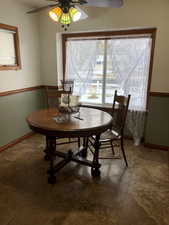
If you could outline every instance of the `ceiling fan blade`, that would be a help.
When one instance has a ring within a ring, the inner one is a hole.
[[[49,5],[38,8],[33,9],[27,12],[27,14],[35,13],[46,9],[49,8],[57,6],[59,4],[51,4],[53,5]]]
[[[47,0],[45,1],[53,2],[57,3],[58,5],[59,1],[60,0]]]
[[[120,8],[123,4],[123,0],[87,0],[87,4],[85,5],[90,6],[101,7],[105,7]]]

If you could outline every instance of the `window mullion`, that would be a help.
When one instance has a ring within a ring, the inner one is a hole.
[[[104,50],[103,65],[103,73],[102,88],[102,103],[104,106],[105,102],[105,97],[106,89],[105,91],[106,87],[106,80],[107,66],[107,40],[104,40]]]

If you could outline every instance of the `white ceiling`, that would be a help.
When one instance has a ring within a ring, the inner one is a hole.
[[[28,6],[29,7],[39,7],[44,6],[49,4],[51,2],[49,2],[45,0],[14,0],[12,1],[16,1],[24,4]]]
[[[50,4],[55,4],[55,2],[53,2],[45,0],[11,0],[13,1],[17,1],[26,5],[26,6],[34,8],[35,6],[35,8],[37,7],[46,6]],[[94,7],[96,2],[101,4],[100,6],[102,6],[102,2],[103,1],[105,0],[102,0],[101,0],[97,2],[97,0],[90,0],[90,6],[92,6],[92,2],[94,3]],[[114,3],[113,2],[114,6],[115,8],[117,4],[118,5],[124,1],[122,0],[115,0],[113,1]],[[109,0],[108,0],[105,2],[110,2],[108,1],[112,2]]]

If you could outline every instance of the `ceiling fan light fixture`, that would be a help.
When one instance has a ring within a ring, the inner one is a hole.
[[[82,9],[77,6],[80,5],[84,5],[100,7],[107,7],[118,8],[122,6],[124,1],[125,0],[46,0],[55,3],[51,4],[37,8],[35,8],[27,12],[29,14],[39,12],[46,9],[51,8],[53,9],[49,11],[49,15],[52,20],[56,22],[61,23],[63,28],[64,28],[66,31],[69,26],[71,22],[75,22],[82,19],[86,19],[88,16]]]
[[[63,8],[57,7],[49,11],[49,15],[52,20],[56,22],[58,22],[64,25],[68,25],[72,22],[74,22],[78,21],[81,17],[82,13],[77,9],[75,7],[71,7],[66,11],[68,12],[64,12]]]

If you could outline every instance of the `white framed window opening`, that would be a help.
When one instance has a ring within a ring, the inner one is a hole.
[[[147,91],[149,74],[149,70],[151,50],[151,36],[145,36],[118,37],[107,39],[100,38],[91,40],[69,39],[66,46],[66,77],[74,80],[74,93],[80,95],[80,101],[84,103],[100,105],[104,106],[107,105],[112,104],[115,89],[120,94],[124,95],[131,94],[130,109],[139,110],[146,110]]]
[[[141,140],[144,135],[145,118],[147,109],[147,98],[150,85],[155,41],[156,28],[151,29],[135,30],[119,32],[104,32],[99,37],[99,32],[91,35],[85,34],[81,37],[81,34],[73,35],[67,35],[64,48],[66,61],[65,70],[65,79],[70,79],[74,80],[74,86],[73,93],[80,96],[80,101],[84,104],[106,106],[112,106],[115,91],[116,89],[118,94],[127,96],[129,93],[131,96],[129,106],[129,111],[127,117],[127,121],[126,125],[127,129],[133,137],[135,145],[139,145]]]

